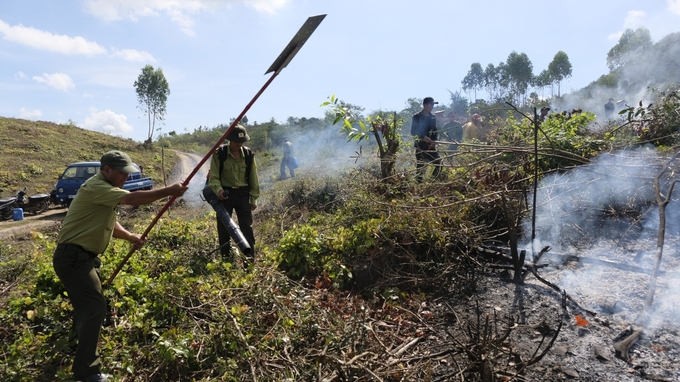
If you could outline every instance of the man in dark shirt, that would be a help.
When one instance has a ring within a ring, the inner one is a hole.
[[[432,174],[433,178],[437,178],[441,172],[441,159],[436,151],[434,141],[438,140],[437,125],[436,118],[432,112],[434,105],[439,103],[434,101],[432,97],[425,97],[423,100],[423,109],[412,117],[411,134],[415,138],[417,178],[418,182],[422,182],[424,172],[426,163],[432,163],[434,167]]]
[[[551,109],[548,107],[542,107],[540,110],[540,114],[538,119],[540,123],[544,122],[547,117],[549,112]]]
[[[613,98],[609,98],[609,101],[604,105],[605,113],[605,118],[608,120],[613,118],[613,115],[615,110],[615,106],[613,102],[614,100]]]

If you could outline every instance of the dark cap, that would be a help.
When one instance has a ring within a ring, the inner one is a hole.
[[[134,166],[129,155],[121,151],[115,150],[107,152],[101,157],[100,161],[102,168],[106,165],[114,169],[127,174],[140,171]]]
[[[250,140],[250,138],[247,133],[245,127],[244,127],[238,123],[232,130],[227,137],[227,140],[235,142],[245,142]]]
[[[437,101],[436,103],[432,97],[425,97],[423,100],[423,105],[428,104],[438,104],[438,103]]]

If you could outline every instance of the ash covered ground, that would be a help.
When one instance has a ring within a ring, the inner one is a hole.
[[[561,314],[565,324],[553,347],[537,368],[546,374],[531,375],[534,380],[557,380],[565,378],[594,381],[680,380],[680,367],[676,364],[680,354],[680,308],[680,200],[671,194],[665,212],[665,226],[662,247],[659,238],[660,216],[657,197],[665,198],[670,190],[675,166],[653,150],[644,147],[639,150],[605,154],[594,159],[591,165],[571,171],[550,176],[542,181],[537,196],[536,249],[548,245],[553,248],[538,262],[550,265],[539,270],[540,275],[569,294],[580,307],[571,302]],[[559,298],[558,294],[529,274],[526,286],[517,287],[511,311],[526,315],[528,328],[543,321],[554,326],[558,315],[545,316],[542,307]],[[616,353],[612,345],[635,330],[642,330],[641,336],[634,341],[627,356]],[[651,309],[644,309],[660,247],[663,251]],[[528,237],[531,231],[530,222],[526,221],[523,226]],[[654,179],[659,179],[659,196],[654,187]],[[588,321],[577,325],[576,314]],[[522,313],[521,298],[528,309]]]
[[[517,286],[501,278],[486,277],[479,295],[484,297],[482,304],[487,311],[503,312],[514,318],[518,323],[509,340],[514,352],[526,360],[532,356],[545,334],[552,335],[561,318],[563,325],[555,342],[542,361],[529,369],[524,377],[528,381],[547,381],[569,379],[588,381],[638,381],[643,380],[680,381],[680,336],[678,323],[680,310],[677,303],[678,255],[665,256],[663,268],[668,271],[659,277],[649,326],[643,327],[637,324],[643,311],[650,281],[650,274],[614,269],[609,266],[571,262],[544,268],[539,272],[544,279],[564,288],[577,304],[570,302],[562,310],[560,294],[531,275],[527,277],[525,285]],[[602,259],[638,267],[635,253],[602,249],[599,253]],[[632,344],[626,359],[615,351],[614,344],[636,329],[643,329],[642,335]],[[576,320],[577,315],[581,316],[587,322]]]

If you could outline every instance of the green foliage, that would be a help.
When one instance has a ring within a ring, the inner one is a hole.
[[[650,31],[643,27],[641,27],[635,30],[629,28],[624,31],[615,46],[611,48],[607,55],[607,65],[611,71],[613,71],[629,62],[651,47],[652,43]]]
[[[159,229],[151,233],[148,244],[132,257],[112,285],[103,287],[114,313],[111,326],[104,326],[99,349],[107,371],[121,378],[136,376],[151,381],[179,380],[189,374],[196,380],[215,379],[235,381],[249,372],[248,362],[254,351],[278,353],[285,351],[293,352],[319,337],[322,342],[326,338],[314,333],[314,320],[320,319],[310,300],[298,307],[310,311],[298,317],[297,310],[280,309],[271,318],[261,319],[272,307],[290,304],[292,286],[285,277],[277,276],[271,279],[265,272],[261,277],[236,269],[230,264],[204,255],[214,244],[214,214],[192,221],[164,220],[159,223]],[[40,249],[30,257],[14,262],[2,259],[2,276],[9,280],[16,279],[19,272],[22,279],[0,311],[0,345],[3,350],[3,362],[0,366],[0,380],[9,381],[50,380],[68,380],[75,342],[72,333],[72,307],[51,265],[51,255],[55,245],[52,238],[36,234],[35,243]],[[103,258],[105,262],[101,270],[104,279],[127,252],[127,244],[115,239]],[[0,256],[14,256],[13,249],[2,246]],[[288,347],[292,341],[296,348]]]
[[[298,279],[307,274],[311,268],[318,265],[322,247],[318,232],[312,227],[308,225],[302,225],[288,230],[279,243],[275,253],[275,259],[281,268],[287,272],[292,277]]]
[[[371,135],[373,135],[378,145],[378,149],[381,160],[381,175],[383,179],[394,175],[394,165],[396,158],[396,154],[400,149],[402,140],[401,128],[404,122],[396,112],[391,113],[377,112],[364,118],[333,95],[328,98],[330,99],[320,105],[328,108],[327,115],[333,115],[333,125],[342,121],[341,133],[345,134],[349,141],[361,142],[362,140],[369,141]]]
[[[519,97],[525,95],[530,84],[533,78],[533,65],[525,53],[517,53],[513,51],[508,57],[506,61],[507,66],[506,67],[507,74],[510,82],[510,87],[511,94]]]
[[[654,90],[655,98],[654,102],[646,106],[640,102],[638,106],[625,109],[620,112],[634,127],[635,131],[640,137],[641,141],[650,141],[659,146],[670,146],[677,145],[680,141],[680,87],[676,85],[664,90]]]
[[[451,109],[459,116],[463,116],[467,114],[469,102],[468,99],[463,96],[460,91],[453,92],[449,91],[450,95],[451,105]]]
[[[28,172],[32,175],[39,175],[43,174],[43,168],[32,163],[27,166],[27,168]]]
[[[558,51],[551,62],[548,67],[548,71],[552,79],[557,82],[558,86],[558,98],[560,95],[560,90],[561,80],[571,77],[572,71],[572,66],[566,53],[562,51]]]
[[[386,140],[401,140],[400,128],[403,123],[403,119],[399,118],[395,113],[378,112],[373,115],[369,115],[364,119],[361,115],[356,113],[336,97],[332,95],[329,100],[321,104],[322,107],[328,107],[330,110],[329,114],[334,115],[332,124],[336,124],[342,120],[341,132],[347,136],[349,141],[354,141],[359,142],[363,140],[369,141],[370,137],[378,132],[382,133]]]
[[[484,70],[479,63],[472,63],[470,69],[467,74],[461,82],[463,86],[463,90],[469,91],[473,91],[475,94],[475,100],[476,98],[476,91],[480,89],[484,86]]]
[[[538,148],[550,148],[572,153],[584,158],[589,158],[594,156],[602,149],[608,146],[608,140],[593,136],[588,130],[589,124],[595,120],[595,114],[588,112],[574,114],[570,117],[559,113],[551,114],[540,126],[540,130],[538,134]],[[501,144],[507,144],[517,146],[528,145],[533,146],[534,140],[533,122],[524,118],[517,120],[511,115],[505,121],[505,125],[494,133],[493,140]],[[539,156],[539,166],[542,172],[573,165],[574,161],[568,157],[552,156]],[[612,135],[607,135],[607,139],[613,139]]]
[[[617,75],[614,73],[608,73],[610,74],[603,75],[594,83],[599,86],[603,86],[609,88],[616,88],[618,85],[619,80]]]

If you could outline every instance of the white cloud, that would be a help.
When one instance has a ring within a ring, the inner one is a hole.
[[[212,11],[222,7],[227,7],[237,4],[243,4],[251,7],[260,12],[273,13],[287,6],[292,0],[163,0],[85,0],[84,5],[87,12],[106,21],[117,21],[126,19],[136,21],[141,17],[158,16],[160,12],[167,14],[172,21],[176,22],[184,33],[191,36],[196,35],[193,30],[194,22],[192,16],[205,11]]]
[[[284,8],[291,0],[245,0],[245,3],[250,6],[261,12],[270,13],[274,13],[280,9]]]
[[[618,41],[625,29],[636,29],[640,27],[644,26],[643,20],[647,14],[643,11],[636,10],[628,11],[627,15],[624,21],[623,29],[617,32],[613,33],[608,36],[608,40],[613,41]],[[676,1],[680,2],[680,0],[668,0],[671,1]]]
[[[74,83],[70,76],[64,73],[57,73],[51,74],[45,73],[41,76],[34,76],[32,79],[40,83],[44,83],[53,88],[64,91],[67,91],[75,87]]]
[[[141,63],[156,62],[155,58],[149,53],[145,51],[140,51],[133,49],[123,49],[119,50],[115,49],[112,49],[114,56],[120,57],[127,61],[134,62],[143,62]]]
[[[19,109],[19,118],[24,119],[28,119],[33,120],[38,118],[42,116],[42,112],[38,109],[34,110],[28,110],[24,108],[20,108],[22,109]]]
[[[106,54],[107,50],[99,45],[95,42],[90,42],[80,36],[74,37],[70,37],[66,35],[56,35],[49,32],[43,31],[33,28],[21,26],[11,26],[0,20],[0,34],[4,35],[5,40],[13,42],[40,50],[49,51],[69,55],[83,55],[90,56]],[[118,49],[112,48],[110,53],[114,56],[119,57],[132,62],[156,62],[155,58],[149,53],[145,51],[140,51],[133,49]]]
[[[636,29],[643,26],[643,20],[646,15],[647,14],[643,11],[636,10],[632,10],[628,12],[628,13],[624,21],[624,28]]]
[[[98,111],[94,108],[91,108],[89,116],[85,118],[83,125],[86,129],[104,132],[110,134],[118,135],[132,131],[133,127],[127,123],[127,117],[122,114],[116,114],[110,110]]]
[[[50,51],[70,55],[83,55],[90,56],[107,53],[105,49],[96,43],[88,41],[81,36],[71,37],[64,35],[57,35],[44,31],[29,27],[25,27],[21,25],[15,26],[11,26],[0,20],[0,34],[4,35],[5,40],[31,47],[36,49]]]
[[[667,0],[668,8],[668,10],[675,14],[680,16],[680,0]]]
[[[15,78],[18,79],[26,79],[27,77],[23,72],[19,71],[16,73],[15,74]]]

